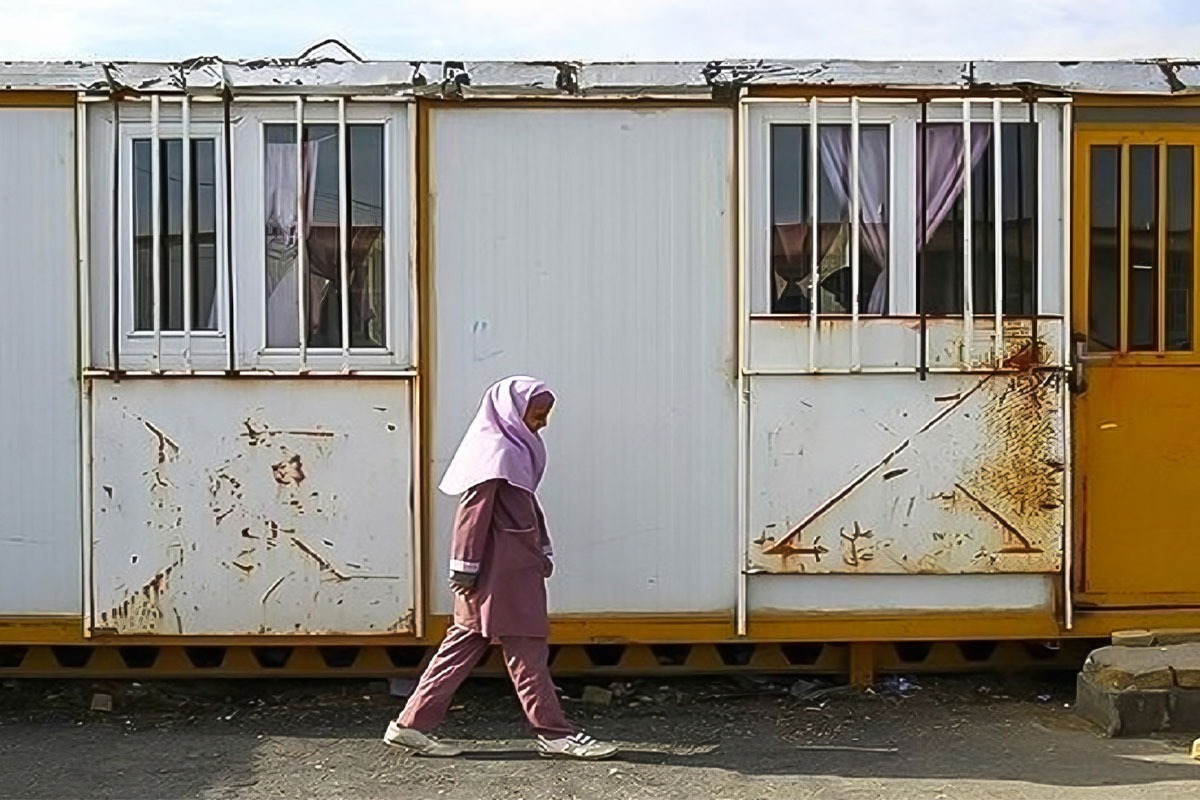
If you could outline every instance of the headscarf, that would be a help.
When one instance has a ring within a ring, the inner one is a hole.
[[[489,480],[500,479],[532,493],[536,491],[544,473],[546,462],[546,449],[541,437],[529,429],[523,419],[531,400],[538,395],[554,396],[541,381],[531,377],[517,376],[499,381],[487,390],[477,413],[462,440],[438,488],[446,494],[461,495],[471,488]]]

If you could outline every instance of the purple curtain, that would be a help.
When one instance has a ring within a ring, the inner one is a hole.
[[[872,289],[866,313],[881,314],[886,313],[888,289],[888,223],[887,214],[889,139],[887,130],[878,128],[860,129],[859,162],[859,190],[862,242],[870,256],[881,269]],[[849,127],[822,128],[821,149],[822,166],[840,205],[847,210],[850,205],[850,173],[851,139]]]
[[[918,231],[918,251],[923,249],[948,214],[963,191],[965,174],[963,168],[964,147],[962,126],[958,124],[929,124],[928,129],[928,143],[929,163],[926,175],[927,205],[925,209],[924,220]],[[991,125],[985,124],[972,124],[971,163],[972,169],[978,164],[991,138]],[[917,172],[919,185],[925,155],[922,130],[918,125],[917,134]],[[918,215],[921,207],[921,197],[917,197]]]

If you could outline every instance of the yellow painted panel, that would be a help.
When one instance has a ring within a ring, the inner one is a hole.
[[[1082,502],[1079,506],[1083,548],[1082,590],[1090,597],[1126,605],[1200,602],[1200,517],[1195,506],[1200,482],[1200,367],[1092,366],[1088,371],[1088,389],[1078,402],[1076,424],[1082,449],[1077,480]]]

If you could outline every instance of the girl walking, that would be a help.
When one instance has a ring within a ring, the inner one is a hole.
[[[596,740],[575,729],[564,717],[549,671],[546,580],[553,574],[553,553],[544,516],[535,494],[545,470],[546,452],[540,432],[545,427],[556,398],[542,382],[530,377],[511,377],[490,386],[440,485],[441,492],[461,497],[454,524],[449,584],[455,595],[453,623],[398,719],[390,723],[384,738],[385,743],[431,757],[454,757],[462,751],[427,735],[442,722],[457,689],[495,641],[501,645],[508,671],[542,756],[601,760],[616,754],[617,747]]]

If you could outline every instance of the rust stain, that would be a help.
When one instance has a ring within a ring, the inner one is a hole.
[[[157,464],[162,464],[178,455],[180,450],[179,445],[170,438],[164,432],[148,421],[143,419],[142,422],[144,426],[157,440]]]
[[[1002,552],[1011,553],[1028,553],[1032,554],[1044,552],[1041,548],[1034,547],[1028,538],[1023,534],[1001,514],[986,503],[961,484],[956,484],[956,488],[972,501],[982,510],[1000,524],[1009,540]]]
[[[292,436],[318,438],[323,439],[334,438],[337,434],[333,431],[329,431],[318,429],[299,429],[273,430],[265,423],[258,423],[258,428],[252,419],[245,419],[242,424],[245,430],[240,436],[247,439],[250,446],[256,446],[278,436]]]
[[[272,465],[272,474],[277,484],[285,486],[290,485],[300,485],[307,478],[303,468],[302,460],[300,455],[296,454],[285,460]]]
[[[265,605],[270,597],[288,577],[289,577],[295,573],[289,573],[286,575],[282,576],[272,583],[272,584],[264,594],[260,600],[260,604]]]
[[[863,530],[857,520],[853,526],[853,531],[847,534],[844,528],[839,534],[843,544],[843,561],[848,567],[856,568],[869,561],[873,560],[875,556],[874,549],[869,543],[874,537],[874,532],[870,530]]]
[[[340,572],[326,559],[310,546],[297,537],[293,536],[289,539],[294,545],[318,564],[322,571],[328,572],[339,581],[349,581],[350,577]]]
[[[163,619],[163,611],[160,603],[169,590],[171,574],[183,563],[182,552],[170,565],[158,572],[147,582],[132,592],[127,592],[124,600],[117,606],[100,614],[100,620],[103,626],[119,633],[152,633],[158,631]]]

